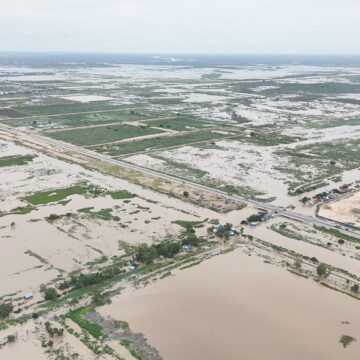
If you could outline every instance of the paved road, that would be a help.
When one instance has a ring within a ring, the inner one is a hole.
[[[264,203],[254,200],[248,199],[216,189],[211,188],[188,180],[182,179],[166,174],[115,159],[105,155],[73,145],[36,134],[10,127],[6,125],[0,124],[0,130],[8,134],[15,135],[19,141],[34,141],[38,144],[42,144],[47,147],[51,147],[60,152],[66,151],[99,161],[148,174],[166,180],[185,185],[194,189],[202,190],[215,195],[223,197],[230,200],[247,204],[267,211],[272,212],[289,219],[319,226],[324,226],[330,229],[334,229],[340,231],[344,234],[352,236],[360,239],[360,234],[352,231],[337,228],[335,223],[318,218],[314,216],[305,215],[288,209],[271,204]]]

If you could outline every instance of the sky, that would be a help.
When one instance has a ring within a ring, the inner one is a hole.
[[[360,54],[360,0],[167,0],[0,0],[0,51],[46,51],[132,53],[206,54]]]

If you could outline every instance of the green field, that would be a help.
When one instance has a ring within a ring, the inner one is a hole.
[[[129,138],[152,134],[160,133],[160,130],[152,129],[148,127],[134,126],[128,125],[114,125],[112,126],[108,126],[93,128],[88,128],[50,133],[47,134],[49,137],[71,143],[76,145],[83,146],[88,146],[98,144],[123,140]]]
[[[9,156],[0,158],[0,167],[14,166],[21,165],[25,165],[32,161],[36,156],[34,155],[25,155],[21,156]]]
[[[26,116],[25,114],[19,112],[14,110],[15,109],[8,108],[4,108],[6,109],[0,109],[0,117],[11,118],[20,118]]]
[[[76,113],[96,111],[109,110],[116,109],[117,107],[107,102],[93,102],[89,103],[79,103],[59,104],[41,105],[37,105],[19,106],[12,109],[25,115],[22,116],[26,116],[25,114],[36,116],[48,115],[59,114]]]
[[[78,186],[73,186],[68,188],[51,190],[47,191],[39,192],[33,194],[25,197],[24,200],[33,205],[37,205],[46,204],[53,202],[61,201],[62,200],[69,196],[77,194],[80,195],[86,194],[90,190],[85,186],[76,185]]]
[[[90,113],[85,113],[69,114],[54,116],[50,116],[46,115],[41,117],[20,119],[15,119],[3,121],[4,124],[15,127],[26,126],[30,126],[38,128],[50,129],[52,128],[75,127],[91,125],[104,124],[118,122],[137,120],[145,118],[145,116],[133,110],[125,110],[119,109],[121,110]]]
[[[101,152],[105,152],[110,154],[114,156],[127,154],[139,152],[147,150],[160,149],[166,147],[177,146],[204,141],[209,141],[215,139],[220,139],[226,137],[227,135],[216,133],[209,131],[196,131],[198,132],[186,133],[181,135],[169,136],[159,138],[147,139],[114,146],[106,146],[94,148],[94,150]]]

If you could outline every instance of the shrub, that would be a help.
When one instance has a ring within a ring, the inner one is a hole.
[[[16,337],[13,335],[8,335],[7,338],[7,342],[10,343],[14,343],[16,341]]]
[[[0,319],[4,319],[10,315],[12,313],[13,309],[13,305],[10,303],[5,303],[0,305]]]
[[[48,320],[45,324],[45,326],[46,330],[51,337],[58,336],[62,336],[64,332],[64,330],[63,328],[59,328],[53,327],[49,321]]]
[[[354,341],[357,340],[351,336],[347,335],[343,335],[343,337],[342,335],[339,341],[343,346],[345,348],[349,345]]]
[[[35,313],[32,313],[32,318],[34,319],[38,319],[39,315],[37,312],[33,312]]]
[[[95,292],[92,298],[92,303],[97,306],[100,306],[105,305],[106,301],[104,298],[104,295],[98,291],[96,292]]]
[[[326,277],[328,274],[328,268],[325,264],[321,263],[322,264],[319,264],[316,270],[318,275],[318,276],[322,277]]]

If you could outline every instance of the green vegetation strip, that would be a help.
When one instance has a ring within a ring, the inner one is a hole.
[[[118,200],[125,199],[129,199],[135,197],[135,195],[130,193],[125,190],[119,190],[121,191],[116,191],[111,193],[111,197],[114,199],[120,199]]]
[[[350,241],[356,243],[360,243],[360,239],[357,238],[350,235],[345,234],[337,230],[333,229],[327,229],[329,228],[314,225],[314,227],[315,229],[323,232],[336,237],[340,239]]]
[[[29,213],[35,209],[35,208],[31,206],[26,206],[28,207],[19,207],[14,209],[7,213],[0,213],[0,217],[8,215],[24,215]]]
[[[190,227],[195,227],[193,226],[199,225],[203,223],[203,221],[191,221],[175,220],[177,221],[172,221],[172,223],[176,224],[186,229],[188,229]]]
[[[272,230],[286,237],[293,239],[302,241],[306,241],[306,240],[302,235],[297,233],[291,229],[290,229],[285,225],[287,224],[281,224],[278,226],[273,224],[271,227]]]

